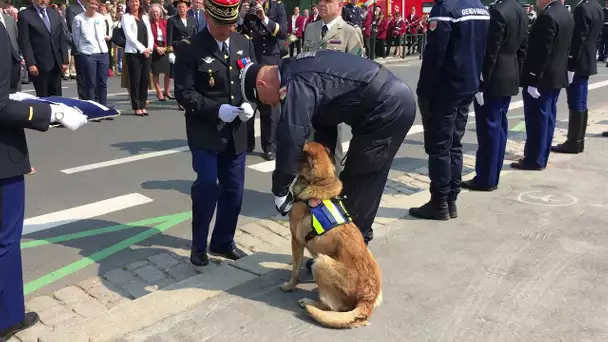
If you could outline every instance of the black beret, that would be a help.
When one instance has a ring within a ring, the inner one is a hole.
[[[252,103],[257,102],[256,81],[258,73],[262,66],[261,64],[255,64],[251,63],[246,66],[241,72],[241,89],[242,95],[245,101]]]

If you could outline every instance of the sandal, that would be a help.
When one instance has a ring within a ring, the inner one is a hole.
[[[173,100],[174,98],[171,94],[167,93],[162,94],[168,99]]]

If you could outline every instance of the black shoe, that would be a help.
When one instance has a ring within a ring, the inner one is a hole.
[[[237,248],[236,248],[229,251],[220,253],[210,251],[210,254],[232,260],[237,260],[247,256],[244,252]]]
[[[203,251],[204,252],[196,251],[195,249],[191,249],[191,253],[190,258],[191,263],[196,266],[207,266],[209,263],[209,261],[207,253]]]
[[[19,332],[29,328],[39,322],[39,317],[37,313],[33,312],[27,312],[25,316],[24,320],[10,327],[0,331],[0,341],[7,341],[14,335]]]
[[[497,189],[497,186],[491,187],[485,187],[481,186],[476,183],[475,178],[472,179],[467,181],[463,181],[460,183],[460,187],[466,189],[468,189],[472,191],[493,191]]]
[[[511,163],[511,167],[515,169],[521,170],[536,171],[541,171],[545,169],[541,167],[535,167],[524,163],[523,159],[520,159],[519,161]]]
[[[265,152],[264,154],[264,158],[268,161],[275,160],[275,153],[273,152]]]
[[[448,210],[450,218],[457,218],[458,216],[458,214],[456,202],[448,202]]]
[[[582,146],[584,141],[584,134],[586,130],[584,132],[585,118],[585,111],[580,111],[570,110],[569,113],[567,140],[563,143],[551,147],[551,151],[558,153],[577,154],[583,151],[585,146]]]
[[[608,131],[604,132],[602,134],[603,137],[608,137]]]
[[[418,208],[410,208],[409,213],[412,216],[420,219],[441,220],[449,220],[450,217],[449,212],[447,201],[434,201],[432,200]]]
[[[309,273],[312,274],[312,267],[314,263],[314,258],[313,260],[312,258],[307,260],[305,266]]]

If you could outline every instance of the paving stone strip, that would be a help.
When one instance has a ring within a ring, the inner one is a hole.
[[[101,277],[95,276],[59,290],[50,295],[32,298],[26,302],[26,308],[39,313],[42,322],[32,328],[21,332],[9,341],[35,342],[66,341],[66,336],[72,341],[104,341],[103,327],[98,327],[96,337],[88,337],[86,332],[81,332],[78,338],[56,333],[90,325],[95,321],[112,321],[112,314],[128,316],[127,305],[139,304],[141,322],[137,322],[138,317],[131,317],[133,321],[123,323],[116,317],[117,325],[124,324],[145,325],[145,321],[153,322],[156,299],[146,299],[147,295],[157,293],[160,299],[171,295],[171,291],[188,291],[198,288],[199,292],[182,297],[170,297],[174,308],[164,310],[158,320],[175,313],[237,285],[275,269],[287,268],[291,262],[290,239],[287,217],[276,215],[239,226],[235,239],[238,245],[249,254],[256,254],[234,262],[215,258],[208,267],[195,267],[189,261],[189,247],[179,248],[165,248],[167,251],[107,272]],[[423,204],[429,198],[425,191],[429,188],[428,167],[422,167],[417,169],[393,174],[387,183],[378,214],[373,228],[379,230],[406,216],[409,208],[416,201],[415,205]],[[590,112],[587,138],[608,130],[608,106]],[[506,162],[522,157],[526,133],[511,133],[507,145]],[[474,172],[475,158],[474,151],[465,151],[463,158],[463,179]],[[567,122],[560,121],[555,134],[554,143],[564,142],[566,136]],[[219,278],[238,279],[234,284],[208,285]],[[569,157],[568,155],[551,154],[551,162]],[[129,332],[112,326],[106,326],[117,334]],[[146,304],[146,300],[155,304]],[[108,336],[117,337],[108,332]]]

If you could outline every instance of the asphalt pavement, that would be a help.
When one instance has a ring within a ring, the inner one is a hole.
[[[189,211],[191,207],[189,195],[190,187],[195,175],[191,167],[191,158],[187,149],[183,112],[178,111],[175,101],[157,102],[154,92],[150,92],[149,117],[132,116],[126,91],[120,88],[120,77],[114,77],[109,80],[109,102],[121,111],[123,115],[112,121],[92,122],[74,133],[62,127],[43,132],[27,132],[32,164],[38,173],[26,177],[27,190],[26,221],[23,251],[26,294],[30,297],[47,294],[71,284],[145,258],[167,248],[183,248],[189,245],[191,233],[190,221],[184,221],[161,233],[147,238],[131,239],[135,234],[145,232],[145,228],[131,228],[118,225],[156,218],[159,223],[170,219],[166,216]],[[247,157],[246,192],[239,225],[274,215],[273,197],[270,191],[272,164],[261,157],[257,140],[258,152]],[[403,145],[393,165],[394,170],[411,169],[426,166],[420,117]],[[600,66],[599,75],[592,77],[588,103],[591,109],[607,105],[608,68]],[[405,81],[414,89],[418,78],[419,62],[388,65],[394,73]],[[523,113],[521,96],[513,97],[509,125],[513,131],[522,131]],[[474,118],[470,118],[470,123],[464,139],[465,150],[473,150],[476,144]],[[76,97],[76,86],[74,80],[64,83],[64,96]],[[559,119],[567,119],[567,109],[564,90],[559,101]],[[33,93],[31,85],[26,85],[23,90]]]

